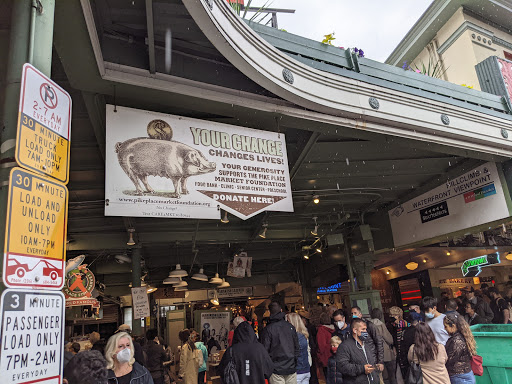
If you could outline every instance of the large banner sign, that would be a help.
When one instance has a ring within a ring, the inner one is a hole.
[[[150,217],[220,219],[219,207],[241,218],[247,219],[265,210],[293,212],[293,207],[286,149],[285,136],[277,133],[121,107],[115,107],[107,104],[106,121],[107,125],[106,144],[106,199],[105,216],[133,216]]]
[[[389,216],[393,233],[394,243],[396,247],[408,244],[505,218],[510,216],[500,180],[495,163],[485,163],[479,167],[451,180],[436,188],[389,211]]]

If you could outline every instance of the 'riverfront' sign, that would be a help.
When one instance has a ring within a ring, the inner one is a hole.
[[[2,293],[0,305],[2,310],[1,331],[2,336],[0,354],[1,384],[21,384],[26,383],[57,384],[61,383],[64,325],[64,315],[65,307],[63,294],[58,291],[40,291],[7,289]]]
[[[450,180],[438,187],[389,211],[389,216],[392,228],[393,237],[395,246],[401,246],[406,245],[482,224],[505,218],[510,216],[503,191],[496,164],[488,162],[460,176]]]
[[[69,175],[70,136],[71,124],[71,98],[67,92],[30,64],[24,64],[23,69],[20,96],[16,149],[15,154],[16,160],[21,166],[53,177],[67,184]]]
[[[68,203],[68,191],[65,185],[49,178],[16,167],[10,172],[8,205],[5,237],[3,279],[5,284],[10,288],[19,287],[62,288],[64,283],[64,268]]]
[[[265,210],[293,212],[293,207],[286,149],[285,135],[277,133],[212,122],[121,107],[114,111],[114,106],[107,105],[106,119],[107,123],[106,142],[106,201],[105,214],[111,216],[137,216],[148,217],[220,219],[220,208],[243,219],[247,219]]]

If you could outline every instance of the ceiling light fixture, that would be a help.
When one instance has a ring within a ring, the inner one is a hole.
[[[176,268],[176,269],[170,272],[169,277],[184,277],[188,276],[188,274],[185,270],[181,269],[181,265],[177,263]]]
[[[184,287],[188,286],[188,283],[180,278],[179,279],[178,283],[174,284],[173,285],[174,288],[180,287]]]
[[[388,275],[392,272],[388,269],[387,271],[386,271],[387,276]]]
[[[213,298],[210,301],[213,305],[218,306],[220,304],[217,291],[215,289],[214,294]]]
[[[150,285],[148,285],[146,290],[148,294],[154,292],[159,288],[155,287],[154,287]]]
[[[303,256],[303,257],[305,260],[309,260],[309,254],[305,253]]]
[[[230,283],[226,281],[225,282],[225,278],[222,278],[222,283],[217,287],[220,288],[226,288],[230,287]]]
[[[268,224],[266,224],[266,223],[262,225],[262,229],[260,233],[259,232],[259,237],[265,239],[266,237],[266,235]]]
[[[126,244],[130,246],[132,246],[136,244],[133,237],[133,232],[134,234],[135,230],[134,228],[129,228],[128,231],[129,235],[129,239],[127,243]]]
[[[406,263],[406,268],[409,270],[414,270],[418,268],[418,263],[411,261],[407,264]]]
[[[176,284],[180,281],[178,277],[167,277],[167,278],[163,280],[163,284]]]
[[[221,222],[224,223],[229,223],[229,220],[227,211],[224,211],[224,215],[222,219],[221,217]]]
[[[313,197],[313,201],[315,204],[319,204],[320,201],[319,196],[320,195],[314,195]]]
[[[313,217],[313,219],[315,223],[314,231],[313,229],[311,232],[311,234],[315,236],[319,235],[318,234],[318,227],[319,227],[317,223],[317,217],[315,217],[317,216]]]
[[[446,253],[447,256],[450,256],[451,254],[450,250],[449,252],[448,250]]]
[[[215,276],[210,279],[209,283],[214,284],[222,284],[223,282],[221,278],[220,278],[218,273],[216,273]]]
[[[208,282],[208,278],[204,273],[204,271],[202,267],[199,271],[199,273],[194,274],[191,278],[195,280],[201,281]]]
[[[508,252],[506,256],[505,257],[507,260],[512,261],[512,252]]]
[[[425,258],[423,258],[423,263],[427,263],[428,260]]]

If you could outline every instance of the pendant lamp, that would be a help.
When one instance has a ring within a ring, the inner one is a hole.
[[[214,277],[210,279],[209,283],[214,284],[222,284],[223,282],[221,278],[220,278],[218,273],[216,273]]]
[[[204,271],[202,267],[199,271],[199,273],[194,274],[191,278],[195,280],[201,281],[208,282],[208,278],[204,273]]]
[[[180,282],[180,281],[178,277],[172,277],[170,276],[163,280],[163,284],[176,284]]]
[[[176,268],[176,269],[169,274],[169,277],[184,277],[188,276],[188,274],[185,270],[181,269],[181,265],[177,263]]]
[[[219,286],[219,288],[226,288],[230,287],[230,283],[224,280],[226,279],[224,278],[223,277],[222,282]]]
[[[214,292],[214,296],[210,301],[213,305],[218,306],[220,304],[219,301],[218,294],[216,290]]]
[[[178,283],[174,284],[173,285],[174,288],[179,287],[184,287],[188,286],[188,283],[180,278],[179,279]]]

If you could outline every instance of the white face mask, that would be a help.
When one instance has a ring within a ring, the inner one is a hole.
[[[129,348],[125,348],[117,353],[116,358],[119,363],[125,363],[129,362],[131,357],[131,353]]]
[[[337,321],[336,324],[339,329],[342,329],[344,327],[345,323],[346,322],[341,321]]]

